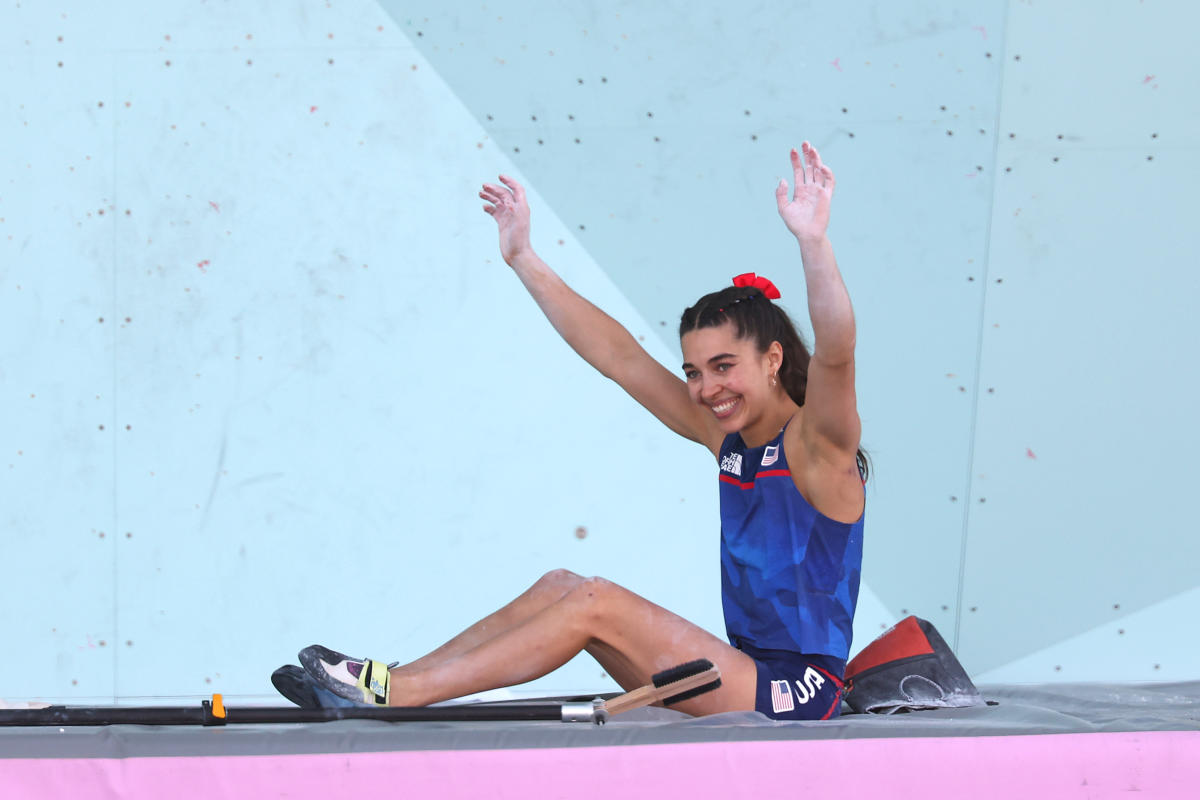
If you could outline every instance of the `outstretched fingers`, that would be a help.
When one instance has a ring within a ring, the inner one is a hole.
[[[487,202],[483,207],[484,211],[489,214],[495,214],[500,206],[500,197],[494,192],[494,188],[485,184],[482,191],[479,192],[479,197]]]
[[[500,237],[501,253],[507,263],[513,265],[515,259],[522,253],[530,249],[529,235],[530,231],[530,213],[523,188],[518,182],[507,176],[501,175],[498,183],[483,183],[479,196],[484,202],[483,211],[491,216],[497,224]]]
[[[494,215],[498,212],[504,210],[514,210],[526,204],[524,188],[520,183],[505,175],[500,175],[499,180],[503,185],[485,183],[478,197],[488,202],[482,209],[487,213]]]
[[[525,191],[522,185],[514,179],[505,175],[500,175],[499,179],[511,192],[514,198],[520,203],[525,203]]]
[[[513,207],[515,198],[512,191],[504,186],[489,183],[485,183],[478,196],[489,203],[484,208],[485,212],[493,215],[499,210]]]
[[[806,140],[799,150],[792,148],[790,157],[794,175],[794,182],[795,190],[799,192],[801,186],[810,184],[823,186],[827,186],[832,183],[832,171],[824,165],[817,150]]]
[[[797,199],[804,186],[813,185],[825,188],[831,187],[833,183],[833,173],[822,161],[816,148],[810,142],[804,141],[800,149],[793,148],[790,153],[790,158],[793,171],[794,180],[793,184],[794,188],[793,200]],[[781,206],[786,202],[787,182],[782,180],[776,191],[777,198]]]
[[[805,140],[802,146],[805,160],[809,166],[808,173],[811,181],[830,188],[834,182],[832,170],[824,164],[817,149]]]
[[[789,230],[798,237],[807,238],[823,236],[828,225],[829,207],[833,192],[834,178],[832,171],[823,163],[817,149],[805,140],[799,149],[793,148],[790,153],[794,181],[789,199],[789,188],[785,180],[780,180],[776,188],[776,195],[779,212]]]

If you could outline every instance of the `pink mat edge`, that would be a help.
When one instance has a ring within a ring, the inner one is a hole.
[[[360,792],[403,791],[405,797],[532,797],[611,798],[616,784],[624,796],[671,797],[688,791],[698,797],[750,797],[764,792],[801,791],[807,797],[852,798],[869,791],[880,796],[960,799],[969,790],[972,800],[1014,797],[1113,797],[1137,790],[1155,797],[1194,797],[1200,782],[1200,731],[1152,731],[1144,732],[1026,735],[987,737],[751,741],[489,750],[447,750],[228,756],[0,759],[0,783],[7,797],[167,797],[178,800],[234,796],[320,798],[351,796]]]

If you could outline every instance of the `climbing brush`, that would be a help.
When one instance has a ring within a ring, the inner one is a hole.
[[[613,698],[574,702],[527,702],[416,707],[379,707],[363,706],[328,708],[258,707],[227,708],[220,693],[196,706],[51,706],[39,709],[0,709],[0,726],[101,726],[119,724],[164,725],[205,725],[324,722],[345,719],[369,719],[394,722],[413,721],[553,721],[605,723],[610,716],[657,702],[669,706],[713,690],[721,685],[719,670],[708,659],[698,659],[655,674],[650,684]]]
[[[706,659],[698,659],[652,675],[652,683],[606,701],[603,708],[611,715],[658,702],[666,706],[684,701],[719,688],[721,684],[720,673],[714,664]]]

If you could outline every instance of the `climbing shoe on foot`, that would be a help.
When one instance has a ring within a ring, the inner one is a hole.
[[[342,698],[366,705],[388,705],[390,676],[388,664],[370,659],[356,659],[318,645],[313,645],[299,651],[299,660],[308,676],[320,687]]]

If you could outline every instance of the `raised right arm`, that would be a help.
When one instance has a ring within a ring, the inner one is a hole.
[[[690,397],[685,382],[664,367],[644,350],[627,330],[611,317],[571,289],[533,250],[530,243],[530,214],[523,187],[511,178],[500,176],[501,185],[485,184],[479,196],[487,202],[483,209],[496,220],[499,230],[501,254],[559,334],[588,363],[615,382],[673,431],[716,452],[722,436],[716,425]]]

